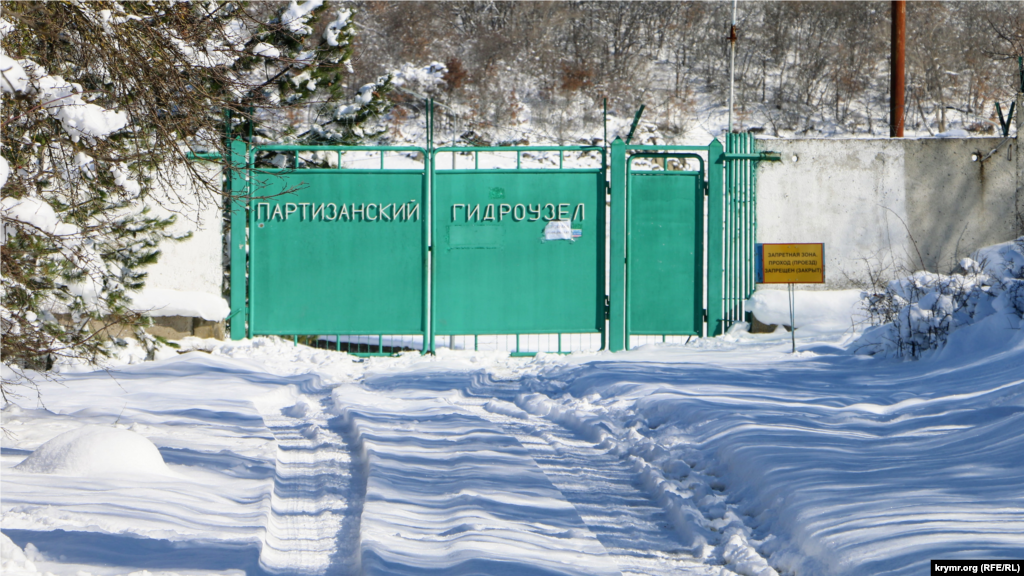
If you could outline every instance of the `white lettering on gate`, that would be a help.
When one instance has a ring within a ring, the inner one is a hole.
[[[505,216],[511,215],[511,219],[516,222],[525,221],[533,222],[542,218],[546,221],[555,221],[562,220],[576,222],[585,222],[585,204],[579,202],[574,209],[571,203],[547,204],[491,204],[471,204],[455,203],[451,205],[450,217],[452,222],[502,222]],[[464,219],[460,219],[460,212],[465,215]],[[572,215],[570,219],[570,208],[572,208]]]
[[[292,214],[298,213],[298,222],[324,222],[328,221],[349,222],[419,222],[420,208],[414,199],[406,203],[370,204],[345,204],[304,202],[294,203],[290,202],[282,203],[259,202],[255,204],[255,217],[257,222],[289,221]],[[453,220],[455,217],[455,207],[453,207]]]

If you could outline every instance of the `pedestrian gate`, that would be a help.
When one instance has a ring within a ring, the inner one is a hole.
[[[704,160],[700,155],[692,153],[638,153],[629,157],[627,168],[627,189],[626,326],[627,342],[630,335],[703,335],[703,289],[704,201]],[[635,160],[695,160],[699,167],[696,171],[677,170],[634,171]]]
[[[231,338],[261,335],[324,335],[336,338],[377,335],[377,353],[384,353],[384,335],[418,335],[424,352],[434,350],[438,336],[516,335],[535,334],[558,334],[572,333],[599,334],[601,345],[615,351],[630,347],[631,335],[720,335],[734,315],[723,304],[723,293],[732,280],[723,272],[723,253],[731,269],[740,268],[734,238],[753,239],[751,230],[732,236],[724,226],[731,218],[723,183],[729,157],[716,140],[706,147],[628,146],[616,139],[609,160],[602,147],[534,147],[460,148],[263,146],[248,150],[239,140],[232,144],[232,287]],[[479,168],[480,153],[514,155],[514,164]],[[301,168],[302,156],[336,157],[338,168]],[[557,155],[558,167],[524,166],[524,158]],[[277,154],[277,169],[255,168],[255,157],[261,153]],[[341,160],[350,151],[375,164],[358,168]],[[566,155],[591,161],[591,165],[564,167]],[[454,167],[455,156],[472,156],[473,166]],[[741,159],[757,160],[750,138]],[[439,156],[453,158],[452,170],[438,165]],[[385,157],[401,159],[401,167],[386,166]]]

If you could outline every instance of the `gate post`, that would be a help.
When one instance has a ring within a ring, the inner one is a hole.
[[[611,206],[609,273],[609,338],[608,349],[613,352],[628,348],[628,344],[625,340],[625,304],[626,212],[626,148],[622,139],[616,138],[611,145],[611,172],[610,176]]]
[[[707,246],[707,336],[717,336],[724,333],[723,312],[723,277],[724,271],[723,258],[724,198],[723,190],[724,152],[722,144],[715,138],[708,147],[708,211]]]
[[[247,311],[246,307],[247,281],[246,230],[248,197],[247,192],[248,168],[246,160],[247,146],[240,138],[230,142],[230,155],[228,168],[229,196],[231,219],[230,242],[230,292],[230,336],[232,340],[240,340],[246,338]]]

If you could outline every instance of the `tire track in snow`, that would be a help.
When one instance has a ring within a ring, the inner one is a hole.
[[[366,490],[358,455],[352,455],[343,427],[332,427],[325,412],[331,397],[326,393],[315,397],[305,396],[294,405],[276,413],[264,413],[262,417],[277,441],[276,469],[266,536],[260,559],[261,568],[269,573],[313,575],[318,574],[359,574],[358,554],[354,553],[358,546],[359,518],[361,511],[361,492]]]
[[[707,563],[715,565],[722,575],[739,574],[743,576],[779,576],[751,542],[751,529],[744,521],[735,504],[730,504],[719,480],[711,472],[695,473],[682,461],[672,462],[681,468],[673,471],[678,480],[673,479],[655,462],[659,453],[668,454],[667,450],[649,439],[629,438],[622,429],[617,436],[612,430],[618,428],[610,421],[578,406],[580,400],[572,400],[569,405],[542,394],[517,394],[514,408],[560,425],[589,440],[592,446],[608,450],[629,466],[648,494],[669,517],[684,545]]]
[[[501,425],[522,444],[551,481],[576,508],[589,528],[601,542],[624,576],[693,574],[698,575],[720,574],[720,567],[709,566],[689,552],[680,541],[666,512],[646,493],[636,472],[631,465],[607,447],[596,446],[570,430],[546,419],[528,414],[507,402],[493,400],[479,408],[479,414]]]

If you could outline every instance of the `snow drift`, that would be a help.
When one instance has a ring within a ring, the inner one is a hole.
[[[918,357],[927,352],[943,348],[953,333],[965,327],[983,323],[988,325],[988,330],[1020,330],[1024,316],[1024,236],[1015,240],[987,247],[960,261],[958,273],[942,274],[921,271],[889,283],[883,292],[870,295],[867,310],[874,322],[881,324],[868,329],[850,348],[860,353]]]
[[[171,474],[155,445],[145,437],[131,430],[99,426],[85,426],[59,435],[43,444],[15,468],[25,472],[79,476],[138,475],[142,474],[157,475]]]

